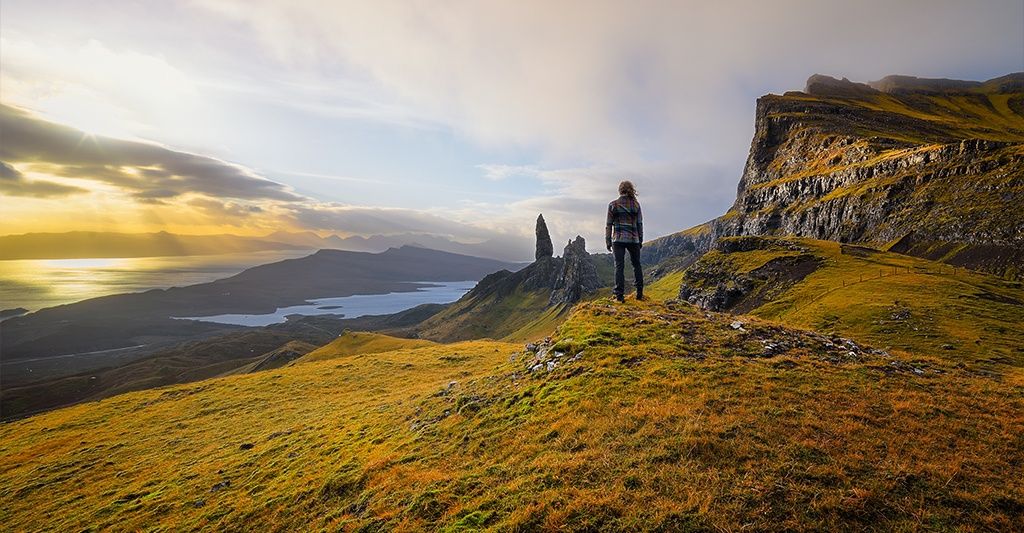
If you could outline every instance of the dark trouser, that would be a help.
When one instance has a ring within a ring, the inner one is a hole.
[[[643,274],[640,262],[640,257],[641,247],[639,243],[623,243],[615,242],[613,245],[613,250],[615,274],[615,284],[613,292],[616,297],[624,295],[624,256],[628,249],[634,275],[636,289],[638,294],[642,294],[643,284]]]

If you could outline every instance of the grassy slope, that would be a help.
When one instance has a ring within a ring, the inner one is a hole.
[[[605,299],[580,305],[555,335],[558,346],[583,355],[544,374],[524,371],[534,362],[517,345],[482,341],[349,355],[272,371],[136,393],[60,410],[0,427],[0,521],[13,530],[106,528],[329,529],[494,528],[805,530],[856,528],[1008,529],[1024,512],[1024,376],[1014,367],[998,379],[976,375],[940,359],[891,357],[825,344],[828,339],[745,318],[743,331],[730,327],[733,316],[702,312],[689,306],[631,302],[619,307]],[[766,341],[786,346],[766,357]]]
[[[405,339],[372,332],[358,332],[346,331],[341,336],[322,347],[315,349],[294,362],[298,364],[337,358],[343,356],[376,353],[395,350],[416,348],[434,345],[434,342],[420,339]]]
[[[1024,365],[1024,313],[1024,285],[964,269],[953,270],[950,266],[902,255],[855,247],[844,247],[834,242],[787,238],[777,241],[796,243],[824,261],[821,267],[794,286],[754,310],[751,314],[790,325],[840,334],[879,346],[937,355],[967,363]],[[712,265],[731,273],[745,273],[756,269],[773,258],[801,253],[779,249],[724,253],[716,250],[708,253],[697,265]],[[898,319],[893,316],[909,311],[909,317]]]
[[[879,93],[850,96],[816,95],[791,92],[775,98],[809,102],[821,101],[850,107],[856,109],[889,114],[886,120],[874,120],[859,124],[857,133],[863,137],[883,137],[920,145],[964,139],[981,139],[1005,142],[1024,142],[1024,119],[1019,110],[1010,109],[1007,102],[1010,98],[1019,97],[1021,93],[994,93],[989,89],[979,88],[972,92],[941,94],[903,94],[899,95]],[[895,121],[893,117],[903,117],[917,121],[913,123]]]
[[[645,287],[645,296],[655,301],[664,301],[675,298],[678,294],[681,282],[683,278],[683,271],[679,270],[665,274]]]
[[[448,341],[485,338],[498,339],[507,338],[518,341],[546,331],[550,332],[565,316],[563,307],[548,308],[550,290],[530,290],[518,288],[509,295],[486,294],[473,298],[466,298],[451,304],[448,308],[427,320],[417,328],[421,337],[437,340]]]

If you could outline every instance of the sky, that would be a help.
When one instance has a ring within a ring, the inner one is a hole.
[[[158,231],[260,235],[280,230],[357,235],[431,233],[462,242],[495,241],[525,260],[532,255],[534,218],[543,212],[556,243],[583,234],[592,252],[602,248],[605,207],[621,178],[634,180],[643,204],[647,238],[682,230],[722,214],[732,203],[753,132],[754,103],[760,95],[800,89],[814,72],[866,82],[891,74],[983,80],[1024,69],[1024,1],[1010,0],[719,1],[521,1],[289,2],[256,0],[118,1],[3,0],[0,15],[0,234],[46,231]]]

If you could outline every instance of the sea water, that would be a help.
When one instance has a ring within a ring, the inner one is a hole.
[[[246,326],[263,326],[286,322],[288,315],[334,315],[346,318],[355,318],[368,315],[382,315],[396,313],[422,304],[433,303],[441,304],[456,301],[476,285],[476,281],[458,281],[456,282],[408,282],[418,285],[417,289],[410,291],[368,295],[358,295],[324,298],[312,300],[307,304],[278,308],[275,312],[264,314],[226,314],[198,317],[174,317],[177,318]]]

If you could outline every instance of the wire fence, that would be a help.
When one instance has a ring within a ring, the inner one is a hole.
[[[792,309],[789,313],[797,313],[816,303],[833,292],[862,283],[874,281],[888,277],[916,274],[921,275],[961,275],[965,273],[966,268],[940,264],[933,267],[891,266],[879,268],[877,276],[872,273],[868,274],[861,273],[856,280],[850,281],[844,279],[838,284],[808,301],[799,307]]]

